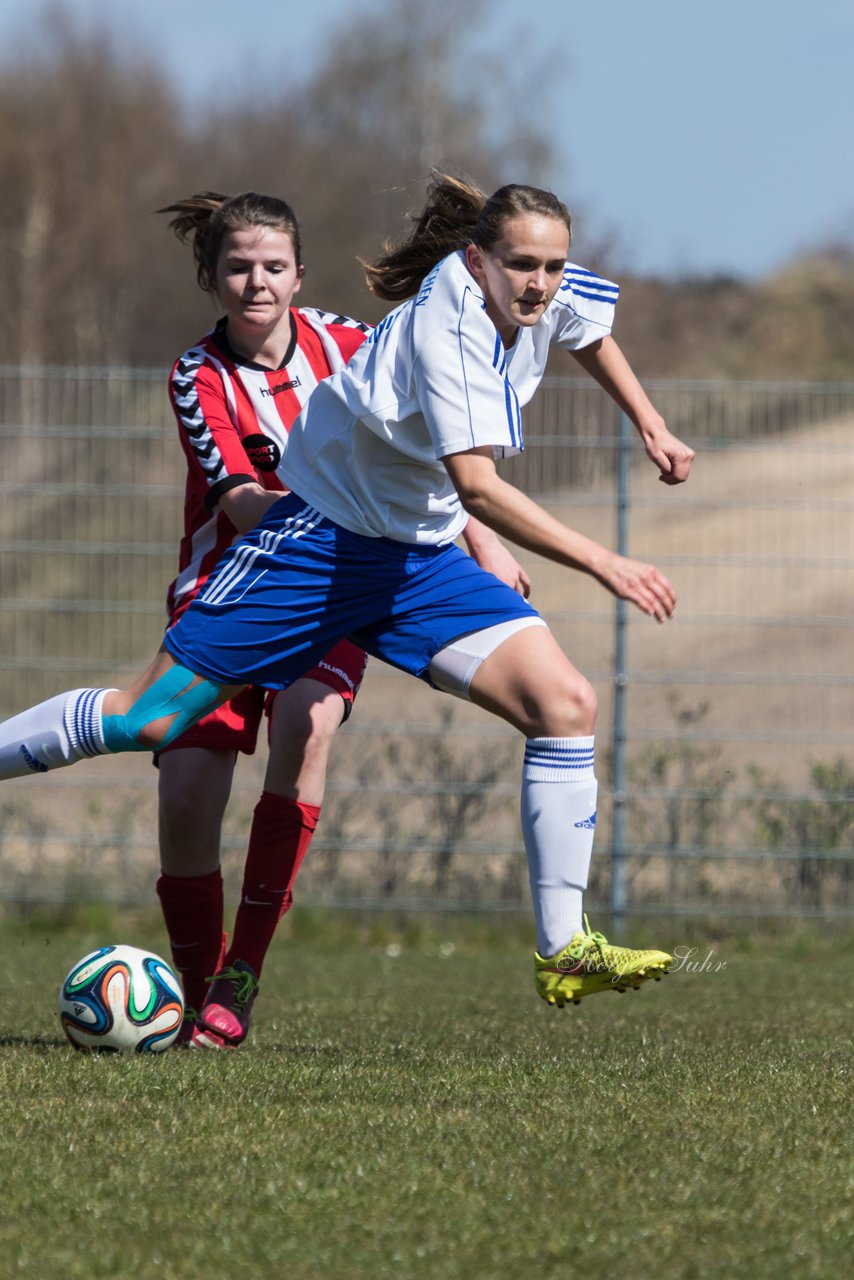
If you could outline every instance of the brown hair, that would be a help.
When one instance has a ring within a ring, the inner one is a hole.
[[[206,292],[215,292],[215,271],[223,240],[229,232],[255,227],[267,227],[285,232],[291,237],[297,267],[301,266],[302,244],[296,214],[286,202],[276,197],[249,192],[230,197],[219,193],[207,191],[199,193],[158,210],[159,213],[177,213],[169,224],[182,243],[192,242],[198,284]]]
[[[536,214],[554,218],[564,224],[571,235],[571,216],[565,204],[549,191],[520,184],[506,184],[489,197],[473,183],[439,172],[428,188],[425,206],[419,215],[407,215],[416,225],[409,237],[396,244],[387,241],[381,255],[373,262],[362,262],[368,286],[380,298],[400,302],[415,294],[429,271],[445,256],[472,243],[485,250],[491,249],[500,237],[505,220],[525,214]]]

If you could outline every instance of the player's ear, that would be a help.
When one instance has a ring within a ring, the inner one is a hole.
[[[471,243],[466,247],[465,254],[466,264],[470,272],[478,282],[483,278],[484,271],[483,262],[483,254],[481,249],[476,245]]]
[[[299,292],[305,271],[305,267],[302,263],[297,269],[295,282],[293,291],[294,293]]]

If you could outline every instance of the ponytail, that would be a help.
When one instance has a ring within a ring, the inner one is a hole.
[[[416,225],[409,237],[398,243],[386,242],[381,256],[371,263],[362,261],[368,288],[379,297],[389,301],[399,302],[415,294],[426,276],[438,261],[471,242],[481,212],[487,201],[486,195],[474,184],[438,173],[428,188],[426,204],[419,215],[406,215]]]
[[[368,287],[378,296],[389,301],[400,302],[414,295],[431,269],[446,256],[472,243],[485,250],[492,249],[501,236],[505,220],[528,214],[550,217],[564,223],[571,237],[571,218],[568,208],[552,192],[520,184],[505,184],[489,198],[473,183],[439,173],[428,188],[426,203],[420,215],[407,215],[416,225],[409,237],[398,244],[386,243],[383,254],[372,263],[362,262]]]

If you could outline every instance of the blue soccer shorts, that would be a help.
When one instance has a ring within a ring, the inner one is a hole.
[[[288,494],[270,508],[259,526],[228,550],[201,594],[165,636],[164,644],[175,659],[193,672],[221,684],[249,684],[274,689],[285,688],[317,663],[339,639],[348,638],[378,659],[423,679],[436,652],[463,636],[511,619],[539,616],[521,595],[479,566],[456,545],[416,545],[351,533],[310,507],[296,494]]]

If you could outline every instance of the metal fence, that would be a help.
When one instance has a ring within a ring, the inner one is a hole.
[[[526,453],[506,465],[505,475],[571,525],[662,567],[680,593],[676,618],[662,628],[615,602],[594,581],[523,554],[537,604],[573,661],[591,678],[601,696],[597,743],[601,811],[589,901],[613,913],[850,917],[854,879],[854,645],[854,385],[654,383],[647,387],[672,429],[699,450],[691,481],[675,490],[660,484],[633,432],[591,382],[549,378],[526,413]],[[167,404],[163,371],[0,369],[0,635],[0,717],[69,687],[117,682],[147,663],[161,638],[165,589],[174,574],[182,508],[183,462]],[[300,899],[343,905],[514,910],[528,906],[527,877],[517,818],[521,745],[510,729],[375,662],[335,749],[323,818],[300,880]],[[41,778],[13,780],[0,791],[0,895],[9,901],[152,900],[156,871],[156,779],[147,756],[104,758]],[[223,834],[227,885],[235,889],[262,772],[264,751],[241,763]]]

